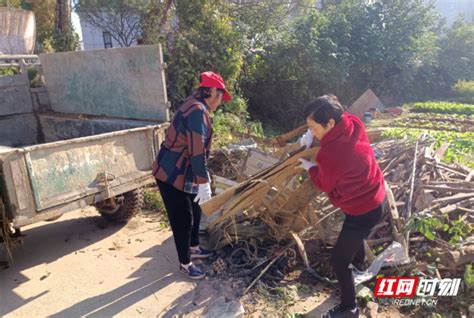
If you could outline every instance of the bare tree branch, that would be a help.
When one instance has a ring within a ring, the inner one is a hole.
[[[140,25],[140,11],[126,4],[126,2],[116,1],[112,6],[110,2],[92,1],[85,1],[77,0],[75,6],[76,10],[82,20],[95,27],[96,28],[110,33],[112,38],[116,40],[120,46],[125,47],[131,46],[141,32]]]

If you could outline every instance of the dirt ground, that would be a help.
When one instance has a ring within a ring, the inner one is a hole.
[[[251,295],[240,298],[244,286],[231,279],[208,278],[199,282],[191,281],[178,272],[178,263],[171,232],[161,226],[155,219],[145,215],[137,216],[124,226],[109,225],[92,208],[65,215],[53,222],[44,222],[25,228],[23,243],[14,249],[14,258],[9,267],[0,270],[0,317],[112,317],[170,317],[175,316],[202,317],[218,298],[223,296],[228,300],[239,299],[246,310],[246,316],[282,316],[282,314],[268,309],[266,304],[255,300]],[[307,313],[306,317],[316,317],[336,303],[336,299],[321,287],[315,286],[315,292],[301,299],[289,309],[289,313]]]

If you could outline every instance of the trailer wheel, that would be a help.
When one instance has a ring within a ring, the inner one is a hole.
[[[96,207],[101,215],[103,217],[109,221],[116,223],[123,223],[129,220],[141,210],[143,203],[144,196],[144,192],[143,188],[140,188],[127,192],[115,198],[116,205],[114,207],[109,204],[102,202],[96,205]]]

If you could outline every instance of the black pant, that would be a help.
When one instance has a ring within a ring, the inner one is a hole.
[[[180,264],[186,264],[190,263],[190,246],[195,246],[199,245],[199,226],[202,212],[199,204],[194,202],[196,195],[187,193],[179,190],[167,183],[157,180],[157,182],[167,213],[172,230]]]
[[[385,200],[379,207],[362,215],[354,216],[346,214],[344,223],[331,257],[331,262],[333,269],[338,281],[341,293],[341,304],[345,307],[355,307],[355,286],[352,275],[352,271],[348,268],[351,263],[360,269],[360,266],[364,264],[365,260],[365,253],[363,241],[367,238],[371,230],[381,219],[385,204]]]

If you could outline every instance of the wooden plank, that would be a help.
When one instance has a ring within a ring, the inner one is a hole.
[[[271,183],[272,179],[278,178],[287,169],[293,169],[297,167],[299,158],[312,159],[319,150],[319,147],[314,147],[295,154],[284,161],[276,164],[273,166],[268,168],[248,179],[231,188],[203,203],[201,206],[203,213],[207,215],[211,215],[219,209],[236,195],[244,192],[245,191],[255,191],[263,186],[257,187],[259,180],[267,180],[268,183]]]
[[[250,149],[242,167],[241,176],[245,177],[249,177],[273,165],[279,161],[279,159],[271,155],[256,149]]]
[[[17,151],[4,154],[0,160],[2,165],[3,175],[3,179],[6,188],[5,193],[8,198],[8,203],[10,207],[9,211],[14,215],[12,216],[20,215],[24,218],[30,217],[35,215],[34,203],[28,175],[23,155]]]

